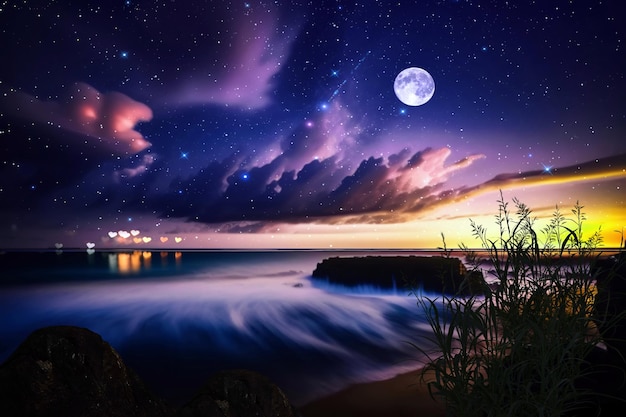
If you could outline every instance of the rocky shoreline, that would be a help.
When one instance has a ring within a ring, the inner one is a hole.
[[[53,326],[39,329],[30,334],[0,367],[0,415],[45,417],[62,415],[68,417],[120,417],[124,416],[153,417],[227,417],[241,416],[304,417],[374,417],[387,416],[389,411],[397,417],[424,414],[435,416],[445,415],[444,407],[430,398],[419,370],[387,380],[355,385],[296,409],[279,387],[263,375],[243,369],[225,370],[209,376],[205,384],[180,407],[173,406],[154,394],[111,346],[96,333],[86,328],[70,326]],[[425,269],[446,267],[452,280],[448,284],[457,285],[466,273],[459,259],[414,257],[366,257],[362,258],[329,258],[319,264],[312,276],[344,285],[356,285],[370,278],[375,285],[389,285],[398,274],[423,282],[423,289],[446,291],[446,281],[429,280]],[[623,404],[618,398],[624,398],[624,360],[626,329],[622,321],[610,329],[611,342],[608,350],[596,349],[585,364],[594,370],[580,383],[598,394],[597,404],[591,404],[592,411],[598,407],[604,411]],[[611,260],[601,266],[600,270],[612,270],[618,264],[617,279],[605,282],[601,273],[596,276],[600,290],[598,302],[601,310],[614,316],[623,311],[626,288],[624,264]]]

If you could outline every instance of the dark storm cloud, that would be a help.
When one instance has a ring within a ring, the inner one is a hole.
[[[185,191],[176,206],[171,208],[167,214],[176,217],[187,217],[190,221],[220,225],[216,228],[223,232],[261,232],[277,223],[375,224],[403,222],[414,218],[416,214],[427,212],[471,196],[498,189],[622,177],[626,171],[626,154],[556,169],[551,172],[537,170],[512,174],[501,174],[481,184],[452,189],[446,183],[451,175],[468,167],[483,155],[472,155],[450,164],[445,163],[451,152],[446,148],[436,149],[428,148],[414,153],[404,149],[386,158],[370,157],[362,161],[351,175],[345,175],[332,187],[327,186],[324,179],[331,178],[338,172],[343,172],[334,157],[309,162],[298,171],[286,171],[275,178],[276,167],[282,163],[278,157],[270,163],[246,171],[238,170],[227,176],[233,167],[223,163],[213,163],[199,175],[179,185]],[[170,195],[162,201],[175,200]]]
[[[444,165],[451,151],[447,148],[437,149],[428,148],[413,154],[407,148],[386,158],[370,157],[360,162],[354,172],[347,174],[343,162],[335,157],[311,160],[299,170],[277,172],[279,167],[284,165],[284,153],[264,165],[245,170],[238,169],[233,172],[233,163],[214,162],[201,171],[198,175],[185,181],[178,181],[172,191],[175,195],[162,196],[158,205],[167,204],[168,209],[164,214],[175,217],[185,217],[192,221],[213,224],[222,224],[220,231],[244,230],[232,222],[245,222],[241,225],[246,231],[263,230],[262,224],[268,222],[316,222],[337,223],[350,222],[357,218],[362,222],[380,222],[384,212],[388,222],[398,221],[405,212],[415,212],[428,207],[430,201],[443,194],[434,195],[445,186],[445,182],[452,173],[469,165],[482,155],[474,155],[451,165]]]

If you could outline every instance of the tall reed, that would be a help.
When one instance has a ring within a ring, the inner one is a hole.
[[[585,364],[589,353],[603,344],[600,328],[607,328],[607,322],[599,324],[597,320],[618,320],[618,317],[606,317],[596,311],[595,298],[597,291],[592,273],[602,239],[599,229],[587,237],[583,224],[586,219],[581,206],[577,203],[568,218],[557,208],[548,224],[537,232],[536,220],[527,206],[513,198],[514,213],[501,195],[496,217],[497,232],[495,237],[489,236],[486,228],[470,220],[473,235],[480,243],[485,258],[480,258],[479,253],[462,246],[469,264],[468,276],[476,277],[476,271],[488,273],[479,291],[470,296],[446,295],[427,297],[416,294],[418,306],[422,308],[432,332],[433,351],[425,351],[416,346],[428,359],[423,373],[431,376],[428,385],[431,395],[442,398],[450,415],[467,417],[478,416],[560,416],[574,413],[588,401],[587,393],[576,382],[593,370]],[[445,256],[450,256],[442,234]],[[490,266],[488,272],[481,269],[485,262]],[[467,280],[460,284],[460,291]]]

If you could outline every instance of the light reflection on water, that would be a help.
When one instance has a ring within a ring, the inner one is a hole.
[[[225,253],[210,255],[176,252],[134,252],[128,253],[91,254],[87,262],[71,254],[70,265],[53,258],[45,268],[34,268],[37,274],[31,274],[24,267],[22,274],[29,280],[27,285],[11,284],[0,287],[0,315],[4,318],[0,327],[0,361],[4,361],[13,350],[31,331],[44,326],[62,324],[86,327],[98,333],[109,342],[155,391],[176,404],[190,399],[194,391],[216,370],[234,368],[249,368],[265,374],[281,386],[293,403],[300,404],[343,387],[350,383],[386,378],[418,366],[419,353],[408,342],[424,345],[429,329],[422,319],[414,298],[401,288],[384,292],[374,288],[349,289],[314,280],[310,276],[317,262],[328,256],[323,253]],[[34,275],[47,274],[55,279],[49,280],[41,275],[36,283]]]
[[[152,269],[153,256],[153,252],[149,251],[134,251],[129,253],[124,252],[112,253],[108,253],[108,262],[110,271],[114,273],[123,275],[139,273],[143,271],[148,271]],[[162,268],[167,267],[171,257],[169,252],[161,251],[154,257],[158,256],[160,261],[160,267]],[[174,252],[173,257],[175,263],[178,267],[182,265],[182,252]]]

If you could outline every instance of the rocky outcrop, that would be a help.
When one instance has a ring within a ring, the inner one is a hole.
[[[483,279],[481,272],[468,272],[462,262],[457,258],[434,256],[430,257],[422,256],[367,256],[363,257],[335,257],[324,259],[312,273],[313,278],[326,279],[330,283],[344,285],[350,287],[362,285],[370,285],[385,289],[397,287],[411,290],[422,289],[428,292],[442,292],[453,294],[459,292],[463,293],[476,292],[480,290]],[[467,286],[460,285],[467,276]]]
[[[626,406],[626,253],[622,253],[618,256],[599,260],[594,266],[592,274],[597,283],[598,289],[596,300],[597,323],[604,339],[605,344],[604,348],[595,348],[588,356],[583,365],[584,377],[576,383],[580,389],[586,393],[586,401],[576,415],[595,415],[601,417],[615,415],[613,411]]]
[[[8,417],[130,417],[242,417],[246,416],[267,417],[295,417],[297,413],[282,391],[268,379],[254,372],[242,370],[224,371],[213,376],[191,401],[179,409],[175,409],[150,392],[137,375],[126,366],[116,351],[97,334],[87,329],[69,326],[55,326],[39,329],[31,334],[0,367],[0,415]]]
[[[82,416],[86,417],[173,416],[173,411],[165,403],[150,393],[135,373],[125,365],[114,349],[97,334],[87,329],[67,326],[41,328],[30,335],[0,368],[0,416]]]
[[[262,375],[246,370],[233,370],[218,373],[211,378],[189,403],[182,407],[178,417],[233,417],[256,416],[291,417],[295,417],[297,413],[281,390]]]
[[[598,287],[598,294],[596,297],[596,309],[599,315],[600,328],[604,336],[610,339],[610,344],[621,351],[626,356],[626,254],[624,252],[619,255],[614,257],[600,259],[594,266],[592,276],[596,279]]]

